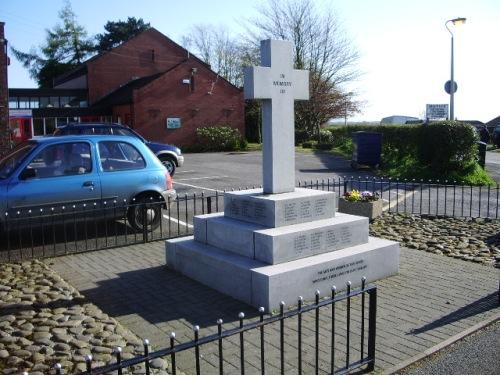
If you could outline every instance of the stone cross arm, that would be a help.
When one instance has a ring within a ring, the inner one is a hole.
[[[244,81],[245,92],[244,90],[245,99],[258,99],[262,100],[271,99],[276,86],[291,90],[291,98],[294,100],[309,100],[309,71],[292,69],[291,72],[291,79],[287,81],[286,75],[283,80],[277,79],[276,75],[270,67],[256,66],[253,67],[246,67],[244,71]],[[273,81],[273,85],[269,84]]]

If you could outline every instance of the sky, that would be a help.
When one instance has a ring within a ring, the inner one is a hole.
[[[340,21],[347,36],[359,53],[358,69],[363,73],[345,89],[357,92],[357,99],[363,102],[362,112],[348,121],[378,121],[385,116],[400,115],[424,118],[426,104],[449,104],[449,96],[444,90],[444,84],[450,77],[451,34],[445,28],[445,21],[459,17],[467,17],[466,25],[453,29],[455,48],[455,77],[458,87],[455,97],[455,114],[458,119],[488,121],[500,115],[500,0],[314,0],[320,9],[331,8]],[[129,0],[71,0],[78,21],[92,35],[103,32],[103,26],[108,21],[126,20],[130,15],[142,19],[178,43],[194,24],[223,25],[236,35],[244,34],[243,21],[257,15],[257,7],[266,0],[192,0],[188,1],[156,0],[133,1]],[[9,45],[24,51],[42,44],[46,35],[45,30],[53,27],[58,21],[58,12],[63,6],[63,0],[0,0],[0,21],[6,22],[5,31]],[[9,87],[15,88],[36,87],[36,83],[12,55],[9,70]]]

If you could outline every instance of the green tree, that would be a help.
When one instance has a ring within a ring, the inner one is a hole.
[[[96,39],[97,43],[95,47],[96,52],[109,50],[130,39],[151,27],[149,23],[145,23],[142,18],[137,19],[134,17],[128,17],[127,21],[116,21],[118,22],[109,21],[104,25],[105,32],[101,34],[96,35]]]
[[[29,52],[23,52],[12,47],[11,50],[13,54],[29,72],[31,77],[37,81],[39,87],[52,87],[54,78],[61,74],[65,73],[76,67],[90,55],[94,50],[94,45],[92,39],[88,38],[86,29],[77,23],[76,16],[73,11],[70,2],[66,1],[65,5],[59,12],[59,17],[62,22],[57,24],[50,30],[46,30],[46,39],[44,44],[38,48],[32,47]]]

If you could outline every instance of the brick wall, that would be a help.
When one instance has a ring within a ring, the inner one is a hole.
[[[185,62],[161,76],[149,84],[134,92],[134,128],[146,138],[151,140],[183,146],[193,145],[196,141],[196,128],[205,126],[228,125],[239,130],[241,134],[245,135],[243,92],[217,75],[196,59],[191,58]],[[181,129],[166,129],[166,121],[168,117],[181,118]],[[189,79],[194,75],[194,87],[181,82],[185,79]],[[197,70],[193,74],[193,68]]]
[[[187,51],[182,48],[153,28],[151,28],[118,47],[96,59],[92,59],[87,62],[88,76],[89,102],[92,103],[113,91],[122,85],[128,82],[134,77],[144,77],[165,71],[187,58]]]
[[[0,22],[0,155],[5,154],[9,148],[9,140],[8,123],[9,119],[8,108],[8,83],[7,68],[8,64],[7,49],[7,40],[5,39],[4,28],[4,22]]]

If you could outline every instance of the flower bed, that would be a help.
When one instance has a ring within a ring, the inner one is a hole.
[[[368,191],[360,192],[358,190],[354,190],[346,193],[339,200],[339,204],[338,211],[342,213],[368,217],[371,220],[381,215],[383,210],[382,200],[380,200],[378,194],[374,194]]]

